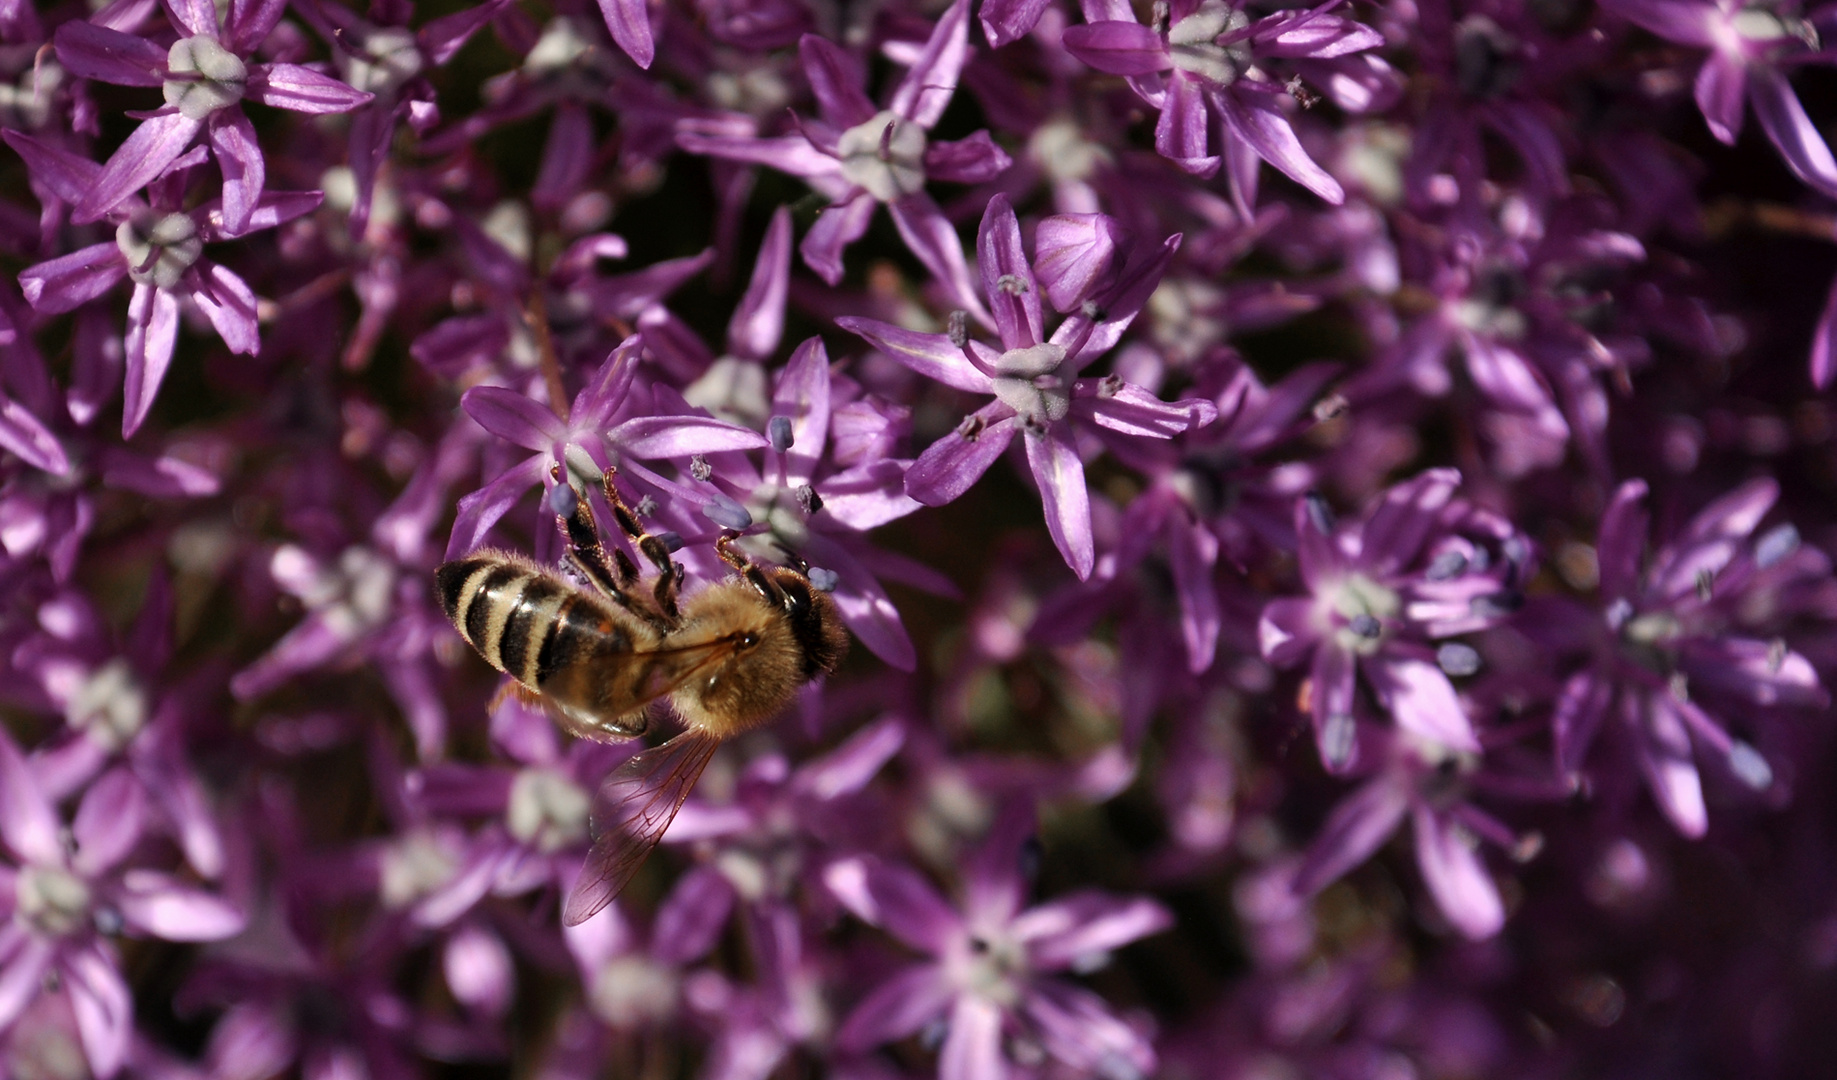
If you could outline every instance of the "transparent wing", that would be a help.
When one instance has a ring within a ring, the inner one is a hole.
[[[743,631],[702,642],[667,646],[659,649],[598,655],[592,661],[575,664],[554,673],[540,685],[545,707],[557,722],[574,734],[601,741],[620,740],[642,734],[647,726],[641,713],[645,707],[734,656],[742,646]]]
[[[571,927],[587,920],[610,903],[626,885],[664,834],[722,740],[692,727],[659,746],[631,758],[606,777],[595,797],[591,818],[593,841],[585,866],[565,902],[563,924]]]

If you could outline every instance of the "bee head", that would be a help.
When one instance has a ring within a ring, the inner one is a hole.
[[[793,635],[802,651],[804,662],[803,676],[807,680],[833,672],[847,652],[849,641],[839,610],[829,595],[813,587],[806,575],[794,569],[781,567],[771,571],[772,580],[783,596],[782,610],[789,622]]]

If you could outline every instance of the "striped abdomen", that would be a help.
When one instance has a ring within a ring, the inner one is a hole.
[[[632,652],[634,645],[627,622],[591,596],[531,566],[488,552],[444,564],[437,570],[437,585],[445,612],[458,631],[488,663],[538,693],[556,673],[596,656]]]

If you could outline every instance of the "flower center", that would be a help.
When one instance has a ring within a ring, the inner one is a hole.
[[[368,35],[361,55],[347,55],[345,81],[358,90],[381,94],[397,87],[422,71],[423,59],[412,33],[403,28],[383,28]]]
[[[1017,1005],[1021,997],[1021,981],[1027,970],[1025,951],[1019,943],[999,934],[987,935],[972,934],[968,939],[966,952],[952,965],[955,982],[966,991],[1006,1007]]]
[[[1519,42],[1495,21],[1483,15],[1472,15],[1462,21],[1455,29],[1453,66],[1456,83],[1464,94],[1473,98],[1497,98],[1509,92],[1520,76],[1520,66],[1515,58],[1519,48]]]
[[[90,888],[82,879],[62,868],[47,866],[26,866],[21,869],[16,878],[16,911],[26,923],[44,935],[58,937],[73,933],[84,925],[91,898]]]
[[[507,827],[514,838],[542,853],[552,853],[577,844],[586,839],[591,800],[587,792],[566,776],[546,769],[527,769],[520,772],[513,782],[507,812]]]
[[[1396,592],[1362,575],[1354,574],[1320,591],[1316,611],[1332,629],[1337,643],[1343,648],[1360,655],[1371,655],[1377,651],[1383,638],[1384,620],[1395,618],[1402,606]]]
[[[244,98],[247,70],[243,61],[213,38],[203,35],[179,39],[170,48],[167,66],[168,76],[162,87],[164,99],[187,119],[202,120],[219,110],[234,105]]]
[[[590,999],[594,1011],[611,1026],[624,1029],[668,1019],[676,1009],[679,987],[678,978],[673,971],[643,956],[626,955],[614,958],[601,967],[593,983]]]
[[[144,727],[148,710],[146,694],[138,683],[125,659],[117,657],[90,674],[76,689],[65,705],[66,718],[71,727],[86,732],[99,743],[112,750],[120,749]]]
[[[1031,427],[1042,428],[1065,417],[1069,410],[1070,386],[1056,371],[1066,358],[1065,348],[1052,344],[1042,344],[1005,352],[997,362],[993,381],[996,397],[1014,410]]]
[[[401,908],[433,892],[448,882],[461,864],[462,854],[437,834],[427,830],[416,830],[389,845],[380,858],[380,892],[385,907],[393,909]]]
[[[1031,157],[1058,183],[1073,183],[1086,180],[1096,173],[1097,169],[1111,160],[1110,154],[1103,146],[1086,138],[1082,129],[1076,121],[1064,116],[1058,116],[1041,125],[1029,139],[1028,150]]]
[[[159,214],[150,211],[132,216],[118,226],[116,239],[118,247],[128,264],[130,278],[136,283],[163,289],[172,289],[202,254],[203,242],[196,224],[188,215],[181,213]]]
[[[883,110],[872,119],[843,132],[838,141],[837,152],[843,175],[851,183],[865,190],[879,201],[890,202],[922,190],[925,182],[923,159],[928,137],[922,128],[888,110]]]
[[[1250,23],[1245,13],[1231,8],[1221,0],[1207,0],[1197,11],[1173,24],[1168,32],[1169,52],[1176,69],[1224,86],[1229,86],[1250,67],[1252,58],[1249,48],[1243,41],[1221,46],[1215,42],[1219,36],[1241,30]]]

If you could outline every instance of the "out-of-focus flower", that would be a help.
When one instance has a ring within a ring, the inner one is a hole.
[[[1718,714],[1752,730],[1752,720],[1780,706],[1823,706],[1830,698],[1811,662],[1776,634],[1831,587],[1831,561],[1820,549],[1803,544],[1791,523],[1754,535],[1780,494],[1777,481],[1760,477],[1710,503],[1648,557],[1649,534],[1644,481],[1622,483],[1603,517],[1597,551],[1602,607],[1596,612],[1561,606],[1526,625],[1544,628],[1551,644],[1581,643],[1588,651],[1588,665],[1566,682],[1553,719],[1558,767],[1565,775],[1581,777],[1603,723],[1616,716],[1653,798],[1679,832],[1696,838],[1708,828],[1708,815],[1694,747],[1713,752],[1739,781],[1761,791],[1773,783],[1773,769],[1753,744],[1730,734]]]
[[[1786,71],[1805,63],[1831,63],[1830,53],[1821,49],[1816,28],[1798,13],[1797,4],[1745,4],[1737,0],[1604,0],[1606,10],[1677,44],[1708,50],[1694,82],[1695,99],[1713,135],[1725,144],[1734,145],[1743,125],[1747,102],[1751,101],[1763,129],[1794,175],[1826,196],[1837,197],[1837,160],[1786,79]]]
[[[940,1018],[948,1024],[937,1062],[941,1080],[998,1080],[1012,1068],[1003,1033],[1014,1029],[1037,1052],[1081,1073],[1147,1075],[1156,1066],[1152,1046],[1142,1033],[1113,1016],[1100,997],[1053,975],[1068,969],[1092,969],[1111,951],[1169,927],[1172,916],[1155,901],[1084,891],[1026,908],[1032,811],[1017,801],[1001,815],[984,844],[965,864],[960,905],[950,904],[919,874],[905,866],[864,856],[832,862],[823,875],[831,893],[857,916],[929,958],[891,975],[855,1008],[836,1035],[840,1047],[859,1050],[907,1037]]]
[[[1494,625],[1520,606],[1530,547],[1507,523],[1454,497],[1462,479],[1457,471],[1430,470],[1389,490],[1357,523],[1339,528],[1318,493],[1296,501],[1298,569],[1312,596],[1270,601],[1257,627],[1263,656],[1280,667],[1308,664],[1308,706],[1323,763],[1338,772],[1353,765],[1357,745],[1355,720],[1361,710],[1358,673],[1399,730],[1455,753],[1479,753],[1480,742],[1446,672],[1455,650],[1472,649],[1457,644],[1432,649],[1430,642]]]

